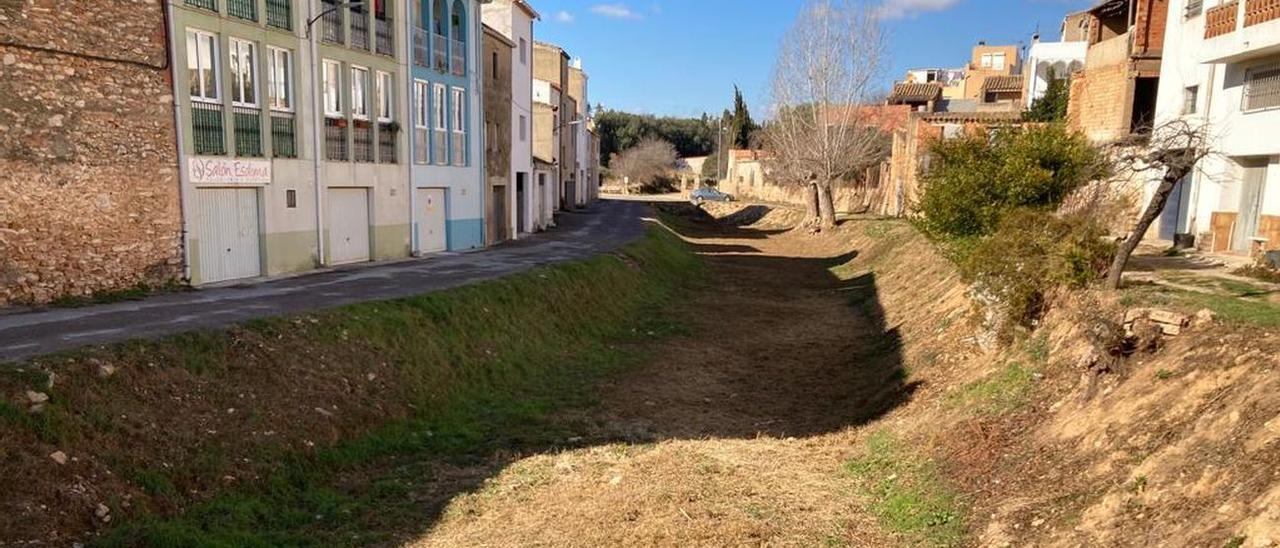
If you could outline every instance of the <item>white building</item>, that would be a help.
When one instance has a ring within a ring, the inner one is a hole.
[[[1203,161],[1198,171],[1178,186],[1155,230],[1160,239],[1173,239],[1175,235],[1192,235],[1201,249],[1242,253],[1257,248],[1280,249],[1280,10],[1267,9],[1275,4],[1266,0],[1170,0],[1156,115],[1156,125],[1179,119],[1206,125],[1214,138],[1210,141],[1215,153]]]
[[[558,128],[562,125],[559,109],[562,101],[559,85],[545,80],[535,78],[532,85],[534,114],[534,157],[535,163],[534,184],[540,199],[540,203],[535,215],[537,223],[542,227],[554,226],[554,212],[558,209],[560,192],[559,162],[560,158],[560,145]],[[538,167],[540,161],[542,166]]]
[[[513,86],[512,95],[513,107],[511,159],[512,171],[511,180],[515,181],[517,206],[513,210],[512,226],[517,226],[517,237],[543,229],[545,225],[539,222],[543,198],[537,191],[533,178],[533,55],[532,50],[534,22],[541,18],[529,3],[523,0],[496,0],[483,6],[483,22],[517,45],[513,48],[512,77]]]
[[[1026,86],[1023,94],[1025,106],[1029,108],[1037,100],[1043,97],[1053,79],[1066,79],[1073,73],[1083,68],[1088,47],[1088,41],[1074,41],[1042,42],[1037,35],[1033,40],[1026,57],[1024,81]]]
[[[591,201],[593,186],[591,173],[593,169],[592,156],[592,136],[590,132],[591,122],[590,118],[591,114],[589,96],[589,77],[582,67],[582,62],[580,58],[573,61],[570,67],[569,93],[576,100],[577,110],[571,121],[575,123],[566,130],[575,132],[574,144],[576,149],[575,160],[576,183],[577,187],[574,195],[577,205],[585,205]]]

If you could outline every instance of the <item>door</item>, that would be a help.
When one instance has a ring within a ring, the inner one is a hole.
[[[436,188],[418,188],[418,205],[420,212],[418,228],[419,250],[422,254],[446,251],[447,247],[445,196],[445,190]]]
[[[258,188],[207,188],[197,190],[192,237],[196,263],[193,277],[198,284],[212,283],[262,275],[261,263]]]
[[[1233,240],[1232,251],[1249,252],[1252,244],[1251,239],[1257,235],[1267,169],[1267,159],[1258,159],[1241,162],[1244,169],[1244,175],[1242,180],[1240,205]]]
[[[1158,238],[1162,240],[1173,241],[1187,217],[1190,194],[1187,189],[1190,176],[1188,175],[1176,184],[1167,201],[1159,221]]]
[[[527,174],[522,172],[516,174],[516,190],[517,228],[518,232],[527,233],[532,231],[528,224],[526,185]]]
[[[491,218],[490,222],[491,236],[491,242],[496,243],[505,241],[509,238],[508,229],[508,220],[509,210],[507,204],[507,185],[494,185],[491,191]]]
[[[328,190],[329,212],[329,250],[330,264],[343,264],[369,261],[371,256],[370,251],[370,213],[368,188],[332,188]]]
[[[563,190],[564,194],[563,196],[562,209],[567,211],[573,209],[576,204],[576,183],[571,180],[563,182]]]

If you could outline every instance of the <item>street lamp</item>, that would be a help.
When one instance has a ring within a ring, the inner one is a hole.
[[[320,133],[323,126],[323,107],[320,100],[319,88],[322,84],[317,77],[318,44],[313,32],[313,25],[327,15],[340,10],[361,7],[366,3],[362,0],[354,0],[338,4],[306,20],[305,35],[309,43],[309,63],[312,115],[313,167],[314,194],[317,247],[317,262],[319,266],[325,265],[325,249],[323,203],[324,186],[322,180],[321,149],[321,140]],[[306,2],[309,16],[315,5],[314,0]]]

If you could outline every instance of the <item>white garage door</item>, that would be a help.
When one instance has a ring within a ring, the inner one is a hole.
[[[420,210],[418,232],[420,253],[432,253],[446,251],[447,245],[445,199],[445,189],[431,188],[418,188],[418,206]]]
[[[370,225],[368,191],[364,188],[333,188],[328,190],[329,212],[329,255],[331,264],[340,264],[370,261]]]
[[[193,283],[204,284],[258,276],[262,274],[261,264],[258,192],[257,188],[206,188],[195,191],[194,220],[191,233],[192,245],[196,255],[193,276]]]

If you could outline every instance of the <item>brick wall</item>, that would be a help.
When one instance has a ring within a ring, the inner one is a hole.
[[[162,3],[157,0],[0,0],[0,175],[0,305],[46,302],[58,297],[127,288],[141,282],[161,284],[181,276],[181,227],[174,132]]]
[[[1087,66],[1072,80],[1068,117],[1071,127],[1082,132],[1090,139],[1096,142],[1106,142],[1121,139],[1129,134],[1130,124],[1130,110],[1132,82],[1126,62],[1098,67]]]
[[[1134,30],[1134,55],[1152,55],[1159,56],[1163,47],[1168,11],[1168,0],[1137,0]]]

